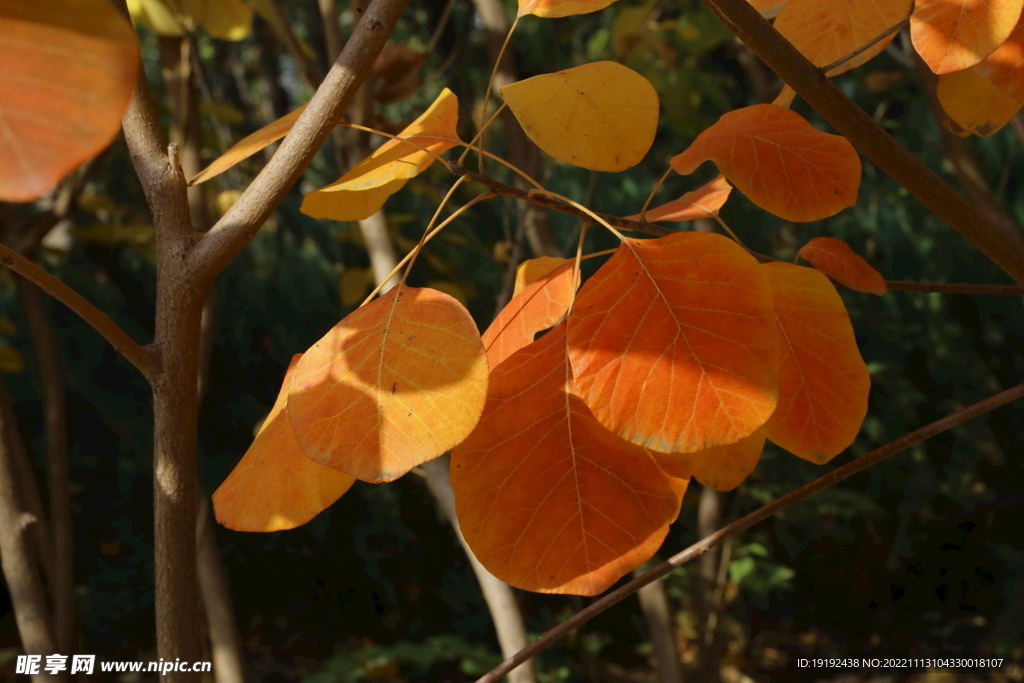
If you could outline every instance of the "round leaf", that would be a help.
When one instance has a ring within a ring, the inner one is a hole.
[[[659,100],[653,87],[641,74],[614,62],[604,61],[584,65],[558,72],[540,75],[505,86],[499,91],[527,134],[541,149],[558,160],[587,169],[601,171],[622,171],[639,163],[652,145],[658,124]]]

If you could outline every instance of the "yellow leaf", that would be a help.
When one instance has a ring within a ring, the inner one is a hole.
[[[264,148],[273,142],[286,136],[307,106],[304,104],[291,112],[247,136],[234,145],[227,151],[189,181],[189,185],[196,185],[211,179]]]
[[[555,257],[542,256],[537,258],[524,261],[516,268],[516,278],[513,296],[517,295],[528,286],[558,268],[574,260]]]
[[[133,21],[142,24],[159,35],[166,36],[181,36],[186,33],[179,13],[160,0],[128,0],[127,4]]]
[[[937,74],[944,74],[968,68],[978,63],[1002,44],[1011,34],[1021,14],[1024,0],[917,0],[910,24],[910,33],[913,46],[924,61]]]
[[[2,345],[0,348],[0,372],[12,374],[16,374],[22,372],[24,368],[24,362],[22,356],[18,350],[12,346]]]
[[[588,13],[600,10],[612,4],[616,0],[519,0],[518,17],[530,14],[546,18],[555,18]]]
[[[398,179],[382,186],[365,190],[351,191],[336,191],[326,192],[322,190],[311,192],[306,195],[300,208],[302,213],[313,218],[341,221],[358,221],[369,217],[381,208],[389,197],[400,190],[406,183],[407,179]]]
[[[951,120],[945,122],[948,128],[958,135],[965,136],[971,133],[985,137],[993,135],[1010,121],[1021,107],[1021,103],[1006,95],[989,80],[971,68],[940,75],[936,92],[942,107],[949,116]]]
[[[241,0],[178,0],[183,12],[194,20],[195,24],[201,27],[213,37],[231,41],[241,41],[251,33],[253,12],[249,6]]]
[[[505,86],[500,92],[527,134],[541,149],[556,159],[576,166],[599,171],[622,171],[639,163],[652,145],[658,124],[659,99],[652,85],[640,74],[616,62],[602,61],[538,76]]]

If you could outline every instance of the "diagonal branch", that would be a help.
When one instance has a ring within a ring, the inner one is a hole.
[[[136,342],[110,318],[91,303],[63,282],[33,262],[23,257],[4,244],[0,244],[0,263],[29,280],[75,312],[105,338],[115,349],[138,369],[147,378],[153,377],[158,367],[158,356],[151,346],[144,347]]]
[[[976,403],[899,438],[865,455],[818,478],[722,528],[638,577],[592,603],[586,608],[547,632],[528,646],[476,681],[476,683],[495,683],[512,669],[551,645],[582,624],[676,568],[702,555],[726,540],[804,499],[874,465],[887,458],[929,438],[1001,406],[1024,397],[1024,383]]]
[[[892,178],[913,194],[938,216],[944,220],[1017,281],[1024,282],[1024,248],[1004,233],[989,217],[978,212],[973,206],[909,151],[893,139],[882,127],[863,111],[782,36],[745,0],[703,0],[706,5],[759,57],[856,147]]]
[[[201,240],[190,255],[187,264],[192,278],[198,288],[206,288],[216,276],[251,239],[276,208],[323,144],[354,96],[391,33],[408,0],[374,0],[357,26],[341,54],[289,134],[285,138],[271,160],[232,207]]]

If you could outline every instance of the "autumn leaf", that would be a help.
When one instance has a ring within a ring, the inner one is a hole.
[[[487,353],[489,366],[494,368],[516,351],[532,343],[537,333],[551,327],[563,317],[567,311],[573,295],[574,263],[570,261],[529,284],[506,305],[483,334],[482,340]]]
[[[913,6],[913,0],[789,0],[772,25],[785,37],[809,60],[819,67],[827,65],[853,52],[908,16]],[[894,33],[830,72],[829,77],[841,74],[865,63],[881,52],[896,37]]]
[[[856,291],[874,294],[881,296],[886,294],[888,290],[884,277],[865,260],[853,251],[846,242],[832,237],[817,237],[812,239],[799,250],[797,257],[808,261],[814,268],[847,287]]]
[[[260,428],[253,443],[233,470],[212,496],[215,515],[219,523],[233,530],[268,532],[294,528],[305,523],[332,504],[353,485],[355,478],[314,462],[305,456],[297,443],[286,413],[289,387],[301,354],[296,354],[291,361],[275,403]]]
[[[988,79],[1001,91],[1018,102],[1024,104],[1024,21],[1019,21],[1010,36],[993,52],[972,68],[980,75]]]
[[[562,71],[537,76],[507,85],[499,91],[529,137],[545,152],[558,160],[587,169],[601,171],[622,171],[639,163],[653,144],[658,122],[659,99],[652,85],[641,75],[617,62],[603,61],[578,66]]]
[[[329,218],[335,220],[360,220],[373,214],[391,194],[398,191],[407,180],[416,176],[432,164],[436,157],[461,143],[456,130],[458,119],[458,100],[450,90],[445,88],[428,110],[400,133],[397,139],[389,140],[338,180],[327,186],[306,195],[300,211],[317,218]],[[358,193],[371,193],[361,197]]]
[[[975,65],[991,53],[1008,38],[1020,17],[1024,0],[917,0],[910,24],[911,40],[918,53],[933,72],[939,75],[965,69]]]
[[[519,0],[517,17],[521,17],[530,14],[545,18],[557,18],[574,15],[589,13],[603,9],[612,4],[616,0]]]
[[[199,27],[215,38],[239,42],[251,34],[253,11],[243,0],[176,0],[169,2],[162,0],[128,0],[128,7],[134,21],[138,21],[154,32],[166,36],[183,36]]]
[[[224,172],[238,163],[263,149],[270,144],[286,136],[307,106],[305,103],[298,108],[247,136],[238,142],[206,168],[201,171],[189,181],[189,185],[198,185]]]
[[[671,159],[672,168],[683,176],[692,173],[706,160],[714,161],[725,177],[761,208],[791,221],[813,221],[833,215],[856,203],[861,176],[861,162],[855,149],[844,137],[820,132],[798,114],[785,107],[769,104],[760,104],[725,113],[717,123],[701,133],[687,150]]]
[[[539,592],[596,595],[651,557],[661,544],[672,521],[677,517],[688,480],[672,478],[660,470],[646,450],[617,438],[596,421],[583,401],[568,390],[571,377],[566,357],[565,324],[560,325],[536,342],[515,353],[494,370],[483,416],[475,432],[452,452],[451,475],[460,527],[474,554],[492,574],[516,587]]]
[[[647,210],[645,218],[648,222],[668,221],[680,222],[715,216],[728,198],[733,188],[723,176],[719,176],[697,189],[686,193],[677,199],[655,208]],[[641,214],[637,214],[628,218],[639,220]]]
[[[866,415],[870,378],[857,346],[849,316],[841,298],[825,275],[813,269],[782,262],[760,265],[769,279],[782,343],[782,353],[779,371],[779,390],[778,407],[765,426],[767,438],[795,455],[819,464],[827,462],[853,442]]]
[[[966,69],[939,76],[936,93],[943,110],[951,118],[943,122],[949,130],[963,137],[972,133],[984,137],[991,136],[1003,128],[1014,116],[1021,107],[1021,103],[1008,96],[991,81],[972,69]]]
[[[488,369],[485,353],[475,324],[468,311],[452,297],[439,291],[398,286],[383,296],[351,313],[305,353],[296,370],[288,400],[288,414],[300,447],[310,459],[369,482],[390,481],[457,445],[471,432],[479,417],[486,397]]]
[[[692,453],[663,453],[656,451],[649,451],[655,460],[664,471],[674,477],[691,477],[706,486],[721,491],[729,491],[734,489],[747,478],[757,465],[766,440],[765,430],[762,426],[752,434],[733,444],[718,446]]]
[[[625,439],[642,446],[669,453],[692,452],[736,442],[762,425],[775,409],[777,393],[778,344],[769,286],[755,259],[733,241],[718,234],[684,232],[652,240],[628,239],[581,289],[568,320],[569,355],[581,396],[602,424]]]
[[[67,174],[108,146],[119,132],[124,111],[135,88],[139,64],[139,49],[133,28],[110,4],[101,0],[53,0],[46,2],[26,2],[22,0],[0,0],[0,132],[0,201],[27,202],[45,195]]]
[[[525,260],[516,267],[516,277],[513,294],[517,295],[532,283],[564,265],[575,261],[569,259],[554,257],[543,256],[532,259]]]

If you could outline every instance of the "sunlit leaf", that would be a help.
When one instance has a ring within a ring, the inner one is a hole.
[[[141,23],[151,30],[162,36],[182,36],[200,27],[213,37],[233,41],[239,41],[251,34],[253,11],[243,0],[141,0],[128,0],[128,7],[133,20]]]
[[[612,4],[616,0],[519,0],[518,7],[518,17],[530,14],[540,17],[549,18],[555,18],[588,13],[600,10]]]
[[[301,211],[309,216],[339,220],[359,220],[369,216],[382,206],[387,197],[401,189],[404,182],[420,173],[433,163],[435,156],[442,154],[460,143],[456,128],[458,121],[458,100],[450,90],[445,88],[428,110],[400,133],[399,138],[389,140],[338,180],[325,187],[305,195]],[[359,196],[365,192],[370,192],[365,196]]]
[[[415,466],[439,456],[463,440],[472,431],[482,411],[487,391],[488,362],[474,321],[464,307],[446,293],[401,285],[346,317],[309,350],[298,364],[290,391],[288,412],[298,443],[309,458],[368,482],[395,480]]]
[[[537,258],[527,260],[518,265],[516,271],[516,278],[513,295],[517,295],[532,283],[573,260],[556,257],[541,256]]]
[[[567,313],[573,291],[573,262],[569,261],[534,281],[513,297],[497,316],[482,336],[490,367],[494,368],[516,351],[532,343],[536,333],[551,327]]]
[[[744,108],[727,113],[715,124],[701,133],[687,150],[670,160],[675,172],[685,175],[692,173],[706,160],[712,160],[729,180],[761,208],[791,221],[811,221],[827,217],[855,204],[861,177],[861,162],[855,149],[844,137],[819,131],[797,113],[779,105],[763,104]]]
[[[659,99],[652,85],[641,75],[619,63],[604,61],[587,64],[561,71],[537,76],[505,86],[499,91],[527,134],[544,152],[561,161],[596,171],[622,171],[639,163],[652,145],[658,124]]]
[[[1001,91],[1018,102],[1024,104],[1024,21],[1019,20],[1016,27],[1010,35],[997,49],[972,68],[979,74],[988,79]]]
[[[568,342],[573,371],[582,396],[599,421],[620,436],[639,445],[669,453],[692,452],[736,442],[762,425],[775,410],[777,392],[778,342],[769,286],[755,259],[733,241],[718,234],[687,232],[652,240],[628,239],[581,289],[569,318]]]
[[[680,222],[715,216],[728,198],[733,188],[723,176],[719,176],[697,189],[686,193],[677,199],[660,206],[648,210],[645,215],[645,219],[650,222],[667,221]],[[639,213],[629,218],[639,219]]]
[[[849,316],[841,298],[825,275],[813,269],[782,262],[761,265],[771,284],[774,307],[782,341],[782,355],[779,372],[779,390],[778,407],[765,426],[767,438],[796,455],[819,464],[827,462],[853,442],[866,415],[870,376],[857,346]]]
[[[1021,107],[1021,103],[1007,95],[989,80],[972,69],[966,69],[939,76],[936,93],[943,109],[950,118],[943,123],[954,133],[964,136],[972,133],[984,137],[990,136],[1002,129],[1014,116]]]
[[[914,0],[789,0],[774,22],[773,27],[785,37],[809,60],[819,67],[832,63],[859,48],[908,16]],[[880,52],[896,37],[894,33],[830,72],[830,76],[837,75],[866,63]]]
[[[304,104],[298,108],[264,127],[247,136],[238,142],[206,168],[199,172],[189,183],[193,185],[199,184],[222,173],[233,166],[263,149],[270,144],[286,136],[293,126],[307,105]]]
[[[452,452],[451,475],[460,527],[475,555],[491,573],[512,585],[531,591],[596,595],[651,557],[665,537],[670,523],[677,517],[688,480],[672,478],[659,469],[648,452],[613,435],[596,421],[583,401],[569,391],[570,371],[566,358],[564,323],[495,368],[483,416],[475,432]]]
[[[766,438],[764,426],[734,444],[714,447],[693,453],[665,453],[650,451],[655,460],[664,471],[675,477],[692,477],[705,486],[721,491],[728,491],[738,487],[755,468],[763,450]]]
[[[288,390],[301,354],[293,357],[275,402],[246,453],[212,497],[216,519],[223,525],[234,530],[267,532],[294,528],[305,523],[332,504],[353,485],[355,478],[314,462],[305,456],[296,441],[286,413]]]
[[[937,74],[943,74],[968,68],[976,64],[995,50],[1012,32],[1021,14],[1024,0],[917,0],[910,24],[910,32],[913,45],[927,65]]]
[[[45,195],[68,173],[106,147],[119,132],[124,111],[135,88],[139,64],[139,50],[133,27],[105,0],[57,0],[30,3],[23,0],[0,0],[0,133],[0,201],[26,202]]]
[[[846,242],[832,237],[817,237],[812,239],[799,250],[797,256],[811,263],[814,268],[851,289],[862,292],[883,295],[888,291],[884,277],[861,257],[852,250]]]

